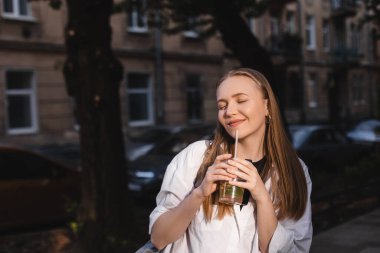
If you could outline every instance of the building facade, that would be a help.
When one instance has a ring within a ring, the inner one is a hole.
[[[252,31],[260,37],[262,43],[272,54],[275,63],[286,76],[283,83],[284,87],[286,112],[287,118],[290,123],[307,122],[329,122],[335,124],[343,124],[343,127],[349,127],[350,123],[369,117],[379,117],[380,61],[379,41],[374,40],[374,32],[377,28],[370,24],[361,24],[365,10],[363,2],[354,0],[323,0],[319,1],[305,0],[298,0],[287,5],[283,12],[275,17],[268,15],[255,19],[251,21]]]
[[[328,122],[335,118],[350,121],[378,115],[378,98],[380,82],[379,72],[379,48],[371,37],[374,28],[369,24],[359,26],[360,16],[364,10],[359,1],[327,0],[318,1],[301,0],[288,4],[280,15],[272,16],[268,13],[258,18],[248,20],[253,32],[271,53],[276,69],[286,77],[283,82],[284,100],[287,118],[290,123],[309,122]],[[123,81],[120,85],[121,107],[124,128],[152,126],[157,124],[176,125],[216,122],[216,107],[214,85],[225,70],[239,63],[225,57],[225,47],[218,35],[205,40],[199,38],[196,31],[188,31],[175,35],[167,35],[155,28],[149,27],[143,14],[133,7],[129,12],[112,15],[111,22],[113,32],[112,45],[125,70]],[[34,138],[38,140],[42,136],[59,136],[66,138],[78,128],[73,112],[74,101],[67,94],[62,72],[65,59],[64,38],[64,27],[67,21],[67,12],[64,5],[60,10],[53,10],[43,1],[32,2],[15,0],[2,0],[0,23],[0,137],[12,139]]]

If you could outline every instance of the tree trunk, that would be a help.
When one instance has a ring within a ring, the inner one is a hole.
[[[67,55],[64,72],[68,93],[75,98],[77,119],[80,125],[80,139],[82,163],[82,200],[78,214],[78,222],[81,228],[79,232],[79,244],[82,252],[94,253],[103,252],[116,252],[120,245],[126,243],[128,225],[127,192],[127,173],[124,155],[124,145],[121,127],[119,89],[119,84],[122,79],[123,70],[121,65],[111,51],[111,38],[110,17],[113,0],[67,0],[68,12],[68,22],[65,32]]]
[[[273,84],[273,66],[270,55],[268,53],[259,43],[257,39],[250,30],[247,24],[242,17],[239,9],[235,6],[234,1],[226,0],[215,1],[214,8],[215,11],[213,15],[219,32],[221,33],[222,39],[226,47],[230,49],[235,57],[241,62],[242,67],[249,67],[257,70],[264,74],[269,81]]]
[[[227,0],[214,1],[214,11],[213,16],[215,20],[217,28],[220,33],[225,46],[231,50],[233,55],[240,61],[242,67],[248,67],[259,71],[267,78],[277,98],[280,105],[280,109],[285,125],[287,125],[286,118],[284,114],[285,110],[284,105],[284,93],[280,83],[282,79],[276,78],[277,74],[273,65],[270,55],[266,49],[261,46],[257,38],[251,32],[246,22],[242,17],[240,11],[236,6],[233,1]],[[281,71],[282,75],[285,72]]]

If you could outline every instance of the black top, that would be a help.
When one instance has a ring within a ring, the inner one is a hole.
[[[258,161],[254,162],[252,160],[248,159],[245,159],[250,162],[257,168],[259,175],[263,172],[266,161],[266,156],[263,157],[263,158]],[[250,193],[247,189],[244,189],[243,201],[241,206],[240,209],[245,205],[247,205],[248,201],[249,201]]]

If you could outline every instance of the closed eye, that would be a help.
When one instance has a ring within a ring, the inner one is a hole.
[[[227,102],[222,100],[223,101],[218,101],[217,106],[219,111],[220,110],[225,110],[227,107],[228,103]]]

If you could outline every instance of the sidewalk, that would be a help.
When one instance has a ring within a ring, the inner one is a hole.
[[[380,208],[373,211],[326,231],[314,236],[310,252],[313,253],[324,253],[328,252],[341,253],[380,253]]]

